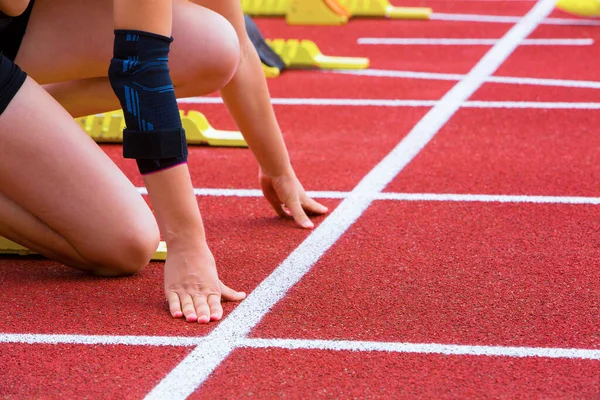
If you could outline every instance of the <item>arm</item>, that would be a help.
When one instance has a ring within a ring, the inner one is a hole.
[[[194,193],[186,161],[187,151],[179,155],[163,156],[157,163],[136,157],[156,213],[157,220],[168,246],[168,258],[165,264],[165,291],[173,317],[185,316],[188,321],[207,322],[212,319],[220,319],[222,315],[221,299],[240,300],[245,296],[226,287],[219,281],[214,260],[207,245],[203,224]],[[124,30],[115,41],[115,53],[109,74],[113,88],[123,107],[128,130],[135,131],[136,140],[146,140],[160,130],[171,132],[180,132],[181,124],[167,66],[168,43],[171,35],[172,15],[172,0],[114,0],[114,21],[116,30]],[[147,102],[160,105],[163,116],[156,118],[151,108],[144,109]],[[130,110],[133,87],[138,103]],[[152,73],[145,77],[143,72],[151,69]],[[146,33],[160,35],[160,37],[146,36]],[[148,54],[157,56],[148,61]],[[127,51],[140,51],[132,55]],[[136,31],[144,34],[136,36]],[[151,87],[147,91],[142,87]],[[158,92],[155,87],[162,87]],[[139,68],[134,74],[130,72]]]
[[[272,107],[267,84],[259,57],[246,32],[242,9],[239,0],[193,0],[193,2],[208,8],[222,15],[234,26],[240,42],[241,60],[233,79],[220,91],[224,102],[239,128],[260,165],[260,184],[267,199],[280,216],[292,216],[301,227],[310,228],[314,226],[305,213],[322,214],[327,212],[327,208],[308,197],[294,173],[283,138]]]

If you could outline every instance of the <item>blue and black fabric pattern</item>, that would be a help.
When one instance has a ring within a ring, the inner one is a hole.
[[[147,32],[131,30],[115,30],[114,55],[109,68],[109,78],[111,85],[121,104],[124,114],[126,125],[123,138],[124,154],[125,158],[135,158],[142,174],[154,172],[185,162],[187,158],[187,146],[168,65],[168,56],[172,39],[167,37]]]

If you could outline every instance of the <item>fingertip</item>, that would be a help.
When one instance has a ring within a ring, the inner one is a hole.
[[[179,318],[183,317],[183,313],[180,311],[175,311],[171,313],[173,318]]]
[[[303,222],[302,221],[301,225],[303,228],[308,229],[313,229],[314,227],[314,225],[311,220],[307,220]]]
[[[201,316],[197,318],[197,322],[200,323],[208,323],[210,321],[210,317],[209,317],[206,315],[201,315]]]
[[[187,322],[194,322],[198,321],[199,318],[194,314],[191,314],[187,316],[186,319]]]

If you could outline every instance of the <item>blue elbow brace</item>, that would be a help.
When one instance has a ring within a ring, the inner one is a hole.
[[[124,113],[126,128],[123,133],[123,157],[136,159],[140,172],[145,175],[186,162],[188,153],[185,133],[183,129],[168,66],[168,54],[172,38],[146,32],[130,30],[115,30],[114,54],[110,64],[108,75],[112,87],[119,100]]]

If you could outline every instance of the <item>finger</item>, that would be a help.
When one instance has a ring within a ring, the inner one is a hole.
[[[246,293],[244,292],[239,292],[232,289],[222,283],[221,284],[221,299],[224,301],[240,301],[246,298]]]
[[[297,224],[304,228],[309,229],[314,228],[314,224],[312,222],[305,213],[299,200],[295,200],[285,205],[292,211],[292,215]]]
[[[272,207],[281,218],[289,218],[290,214],[283,208],[281,203],[276,193],[272,187],[267,185],[263,185],[262,190],[265,197]]]
[[[197,322],[202,323],[208,323],[210,320],[210,310],[209,306],[207,302],[207,297],[203,295],[195,295],[193,299],[194,299],[194,303],[195,309],[198,315]]]
[[[215,321],[215,320],[219,320],[221,319],[223,314],[223,310],[221,304],[221,295],[213,294],[208,296],[208,305],[210,309],[210,320]]]
[[[186,321],[191,322],[195,322],[198,320],[198,316],[197,316],[192,298],[189,294],[179,295],[182,306],[183,314],[185,315]]]
[[[171,315],[175,318],[180,318],[184,315],[181,308],[181,305],[178,294],[174,292],[170,292],[167,296],[167,300],[168,302]]]
[[[325,206],[312,199],[307,196],[305,196],[305,197],[302,201],[303,209],[309,214],[320,215],[324,214],[328,212],[328,208]]]

